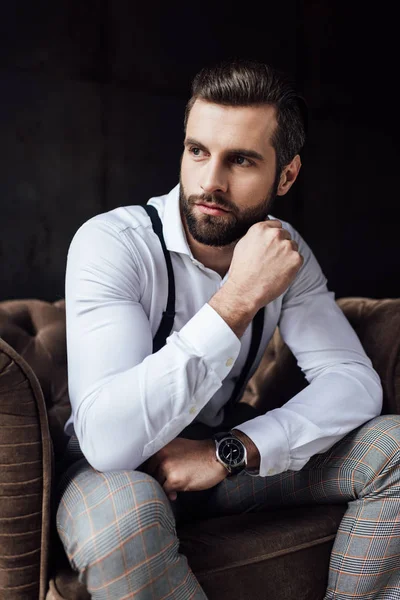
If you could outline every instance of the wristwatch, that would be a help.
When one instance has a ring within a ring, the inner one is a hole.
[[[228,471],[230,476],[243,472],[247,465],[247,453],[246,448],[242,441],[232,432],[221,432],[215,434],[212,436],[216,445],[216,458]]]

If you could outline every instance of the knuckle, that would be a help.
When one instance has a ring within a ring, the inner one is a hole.
[[[176,474],[172,473],[168,475],[168,482],[170,489],[171,487],[174,489],[180,487],[180,479]]]
[[[256,233],[261,232],[263,231],[265,226],[264,223],[265,222],[258,222],[250,226],[247,232],[254,232]]]

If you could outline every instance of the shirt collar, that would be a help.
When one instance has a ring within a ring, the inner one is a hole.
[[[180,213],[179,202],[179,192],[180,186],[178,183],[164,198],[164,208],[163,215],[160,215],[163,222],[163,233],[166,246],[168,250],[179,253],[189,255],[192,259],[194,258],[188,244]]]

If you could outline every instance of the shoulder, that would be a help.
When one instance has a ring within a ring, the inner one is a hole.
[[[155,235],[149,218],[143,206],[139,205],[119,207],[109,211],[97,214],[81,224],[72,237],[68,251],[69,255],[74,251],[87,251],[91,254],[96,253],[102,254],[125,253],[135,256],[145,251],[148,246],[152,250],[155,243],[154,239]]]
[[[140,240],[146,238],[146,231],[151,227],[151,223],[146,213],[141,206],[118,207],[119,208],[93,216],[83,223],[77,230],[70,243],[67,256],[66,273],[66,286],[69,298],[78,293],[83,297],[90,292],[92,296],[98,298],[104,296],[110,297],[139,298],[142,291],[142,285],[146,280],[145,274],[147,262],[143,257]],[[138,236],[139,242],[135,242]]]
[[[132,230],[147,230],[152,227],[148,217],[142,206],[137,205],[119,207],[109,211],[97,214],[85,221],[76,231],[75,236],[84,233],[88,235],[92,232],[99,231],[108,232],[117,236],[122,234],[127,231]]]
[[[68,249],[67,264],[67,273],[74,272],[84,272],[88,271],[113,274],[123,271],[130,274],[143,270],[142,247],[148,245],[146,239],[152,229],[150,220],[142,206],[127,206],[118,208],[98,214],[90,218],[79,226],[72,238]]]

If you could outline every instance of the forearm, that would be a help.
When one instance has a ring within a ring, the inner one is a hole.
[[[264,476],[277,474],[289,470],[300,470],[313,455],[324,452],[352,430],[378,415],[381,409],[382,393],[379,381],[372,370],[361,365],[342,365],[314,379],[312,383],[280,408],[270,411],[264,415],[240,425],[235,428],[246,434],[254,443],[260,454],[260,475]]]
[[[258,307],[248,294],[240,294],[237,288],[228,280],[213,297],[209,303],[225,321],[239,338],[242,336],[256,314]],[[260,457],[259,450],[250,437],[241,431],[234,429],[234,433],[242,441],[246,448],[247,456],[247,467],[251,469],[259,469],[260,463]]]
[[[239,338],[251,322],[257,308],[254,304],[238,295],[236,289],[227,282],[211,299],[181,330],[170,337],[166,346],[157,353],[149,355],[140,363],[118,374],[101,385],[101,371],[94,384],[96,390],[82,399],[82,391],[71,394],[72,403],[75,408],[75,428],[83,451],[91,464],[100,470],[135,468],[177,436],[197,415],[220,387],[234,364],[240,349]],[[71,381],[75,370],[81,376],[79,353],[82,347],[71,349]],[[129,352],[128,348],[121,348],[121,352]]]

